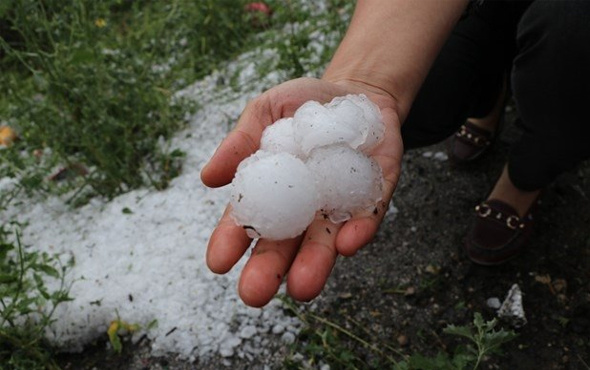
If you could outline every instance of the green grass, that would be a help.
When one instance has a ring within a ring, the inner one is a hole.
[[[444,334],[463,340],[450,351],[441,350],[433,356],[426,356],[418,352],[409,353],[395,344],[375,340],[376,336],[366,326],[346,316],[341,323],[302,309],[289,298],[282,297],[283,304],[303,323],[303,329],[292,348],[292,354],[284,359],[283,368],[288,369],[308,368],[328,364],[331,369],[369,369],[418,370],[475,370],[481,368],[481,364],[492,355],[502,355],[502,346],[518,336],[513,330],[497,329],[498,322],[495,318],[486,322],[480,313],[475,312],[472,323],[465,325],[449,325],[442,330]]]
[[[53,347],[45,340],[45,330],[52,323],[55,310],[61,303],[70,300],[64,278],[67,266],[61,264],[59,260],[47,254],[27,251],[20,241],[20,227],[14,224],[0,226],[0,370],[41,369],[54,369],[58,368],[53,359]],[[57,279],[60,283],[60,287],[54,291],[50,291],[44,282],[48,279]]]
[[[15,127],[20,134],[21,144],[8,153],[0,152],[3,160],[12,162],[13,172],[3,174],[15,176],[26,168],[17,157],[30,157],[33,150],[47,150],[52,160],[66,166],[76,163],[83,164],[90,172],[73,187],[90,189],[92,193],[110,198],[130,189],[149,184],[159,189],[167,186],[170,178],[179,173],[180,153],[165,150],[162,143],[183,126],[185,115],[196,107],[188,102],[170,99],[176,90],[213,70],[218,64],[236,54],[257,30],[251,26],[242,9],[242,2],[231,0],[213,0],[140,1],[16,0],[2,2],[0,9],[0,70],[0,119]]]

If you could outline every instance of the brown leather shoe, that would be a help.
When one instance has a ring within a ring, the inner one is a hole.
[[[499,200],[492,199],[483,202],[475,207],[475,218],[474,223],[466,238],[464,247],[468,256],[473,262],[483,265],[498,265],[518,255],[524,249],[533,229],[533,221],[532,210],[534,205],[525,217],[520,218],[513,207]]]
[[[498,126],[495,133],[490,132],[475,125],[469,121],[466,121],[455,134],[450,138],[449,157],[454,164],[466,164],[474,161],[482,156],[491,146],[495,139],[500,128],[500,123]]]

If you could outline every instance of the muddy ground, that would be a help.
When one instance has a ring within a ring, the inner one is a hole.
[[[517,118],[512,111],[508,116],[508,124],[492,152],[470,168],[454,168],[448,162],[425,157],[424,152],[446,152],[445,143],[407,153],[402,176],[394,200],[398,213],[387,217],[373,243],[362,250],[354,258],[340,259],[322,296],[315,300],[317,312],[330,321],[361,334],[373,344],[388,343],[406,353],[433,355],[442,350],[452,351],[457,341],[441,332],[447,324],[463,325],[472,322],[474,312],[481,312],[486,319],[492,319],[496,312],[485,303],[489,298],[496,297],[502,300],[513,284],[518,283],[524,294],[524,308],[528,322],[523,328],[517,330],[519,337],[505,346],[503,356],[493,356],[484,363],[481,369],[547,369],[588,370],[590,362],[590,162],[562,176],[545,191],[536,218],[535,231],[525,254],[499,267],[478,267],[467,260],[461,250],[462,241],[471,220],[474,205],[484,199],[501,170],[511,143],[518,138]],[[102,342],[80,354],[60,357],[60,362],[64,369],[240,369],[281,368],[285,357],[293,357],[293,350],[278,339],[271,355],[249,359],[213,359],[206,363],[187,363],[171,357],[153,358],[149,356],[147,340],[126,348],[122,355],[113,355]],[[375,353],[362,347],[358,341],[342,336],[343,345],[368,362],[375,360]],[[377,367],[382,368],[386,363],[382,361]]]

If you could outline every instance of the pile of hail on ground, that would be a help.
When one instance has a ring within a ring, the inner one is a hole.
[[[335,223],[344,222],[360,211],[371,209],[381,200],[383,179],[380,166],[369,155],[384,137],[385,128],[379,108],[364,95],[348,95],[336,98],[324,105],[314,101],[308,101],[297,110],[292,118],[283,118],[268,126],[263,132],[259,150],[240,163],[233,181],[231,195],[232,214],[237,224],[243,226],[250,237],[277,240],[288,239],[299,235],[309,226],[318,211],[327,216]]]

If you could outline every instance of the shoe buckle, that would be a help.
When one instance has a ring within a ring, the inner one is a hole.
[[[490,207],[486,203],[482,203],[482,204],[476,206],[475,209],[479,217],[485,218],[489,216],[490,215],[492,211]]]
[[[512,215],[506,218],[506,225],[511,229],[521,228],[521,230],[524,226],[524,223],[522,223],[520,222],[520,218],[517,216]]]

